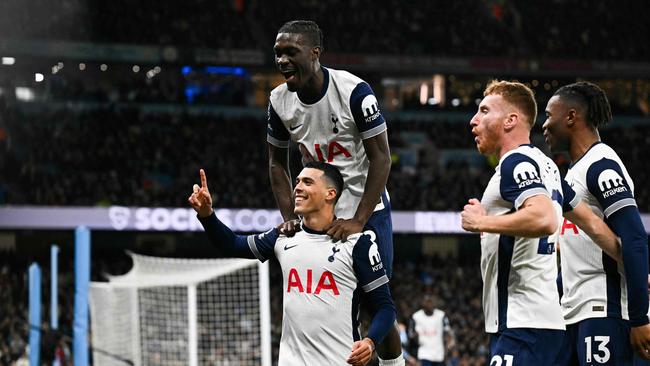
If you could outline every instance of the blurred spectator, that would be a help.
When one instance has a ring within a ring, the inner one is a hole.
[[[614,6],[605,2],[594,3],[559,0],[548,2],[528,2],[483,0],[455,1],[415,1],[407,3],[397,0],[389,0],[380,5],[370,0],[350,1],[225,1],[209,2],[198,0],[162,5],[154,0],[139,1],[137,6],[126,0],[107,2],[88,2],[80,0],[64,0],[55,4],[42,0],[9,0],[4,3],[0,18],[0,34],[15,39],[68,40],[105,43],[127,43],[222,49],[256,49],[270,52],[277,30],[285,21],[293,19],[311,19],[317,21],[325,33],[325,49],[332,53],[397,54],[478,57],[507,57],[564,58],[593,59],[644,60],[650,57],[650,43],[639,41],[650,38],[650,29],[644,15],[650,12],[650,4],[643,2],[618,3]]]
[[[146,113],[139,108],[109,107],[77,112],[68,109],[25,112],[9,106],[0,116],[9,142],[0,156],[0,173],[4,178],[0,186],[0,202],[11,204],[56,205],[110,205],[186,207],[185,199],[190,188],[197,180],[199,167],[205,169],[211,182],[219,187],[216,205],[226,208],[275,208],[266,171],[267,150],[257,143],[265,139],[266,121],[261,117],[228,117],[213,115]],[[475,149],[468,124],[454,121],[443,122],[390,120],[389,125],[389,141],[394,160],[388,184],[394,210],[414,210],[459,211],[470,197],[479,197],[494,168],[493,162],[480,156]],[[613,126],[602,131],[603,140],[617,150],[627,165],[634,182],[638,206],[642,212],[650,212],[650,187],[642,183],[650,179],[643,163],[650,141],[650,126],[644,124]],[[291,172],[300,171],[300,154],[294,149]],[[556,163],[565,169],[569,161],[562,155],[556,155]],[[533,141],[540,140],[538,133],[533,135]]]
[[[417,357],[422,366],[444,366],[448,351],[452,349],[455,345],[453,331],[445,312],[437,308],[433,296],[425,294],[421,301],[422,307],[411,316],[411,320],[409,328],[409,335],[411,339],[415,344],[417,348]]]

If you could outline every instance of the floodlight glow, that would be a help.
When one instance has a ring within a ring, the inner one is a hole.
[[[35,82],[42,82],[44,79],[44,75],[41,73],[35,73],[34,76]],[[17,89],[18,91],[18,88]]]
[[[34,99],[34,91],[27,87],[16,87],[15,90],[15,95],[17,100],[24,101],[30,101]],[[35,74],[38,75],[40,74]]]

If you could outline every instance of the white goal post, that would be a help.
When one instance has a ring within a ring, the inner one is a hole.
[[[129,253],[133,260],[133,268],[126,275],[109,277],[109,282],[92,282],[90,288],[90,306],[93,358],[95,366],[154,365],[168,366],[239,365],[271,366],[270,308],[268,263],[245,259],[185,259],[152,257]]]

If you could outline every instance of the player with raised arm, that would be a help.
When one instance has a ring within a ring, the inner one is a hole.
[[[340,365],[346,362],[353,365],[365,365],[370,359],[376,344],[380,343],[394,324],[396,316],[395,307],[390,294],[386,272],[372,231],[350,235],[345,240],[333,243],[326,231],[334,220],[334,207],[343,190],[343,178],[336,168],[328,164],[317,162],[309,162],[298,176],[293,194],[296,214],[302,216],[301,231],[290,237],[281,234],[277,228],[258,235],[236,235],[217,218],[212,208],[212,201],[204,171],[200,170],[201,186],[195,185],[188,201],[197,212],[199,219],[212,243],[225,251],[229,256],[264,260],[276,257],[282,269],[284,294],[283,299],[283,321],[278,364],[285,366],[324,365]],[[376,309],[366,337],[361,339],[358,329],[359,323],[357,318],[359,301],[357,288],[363,289]]]
[[[562,306],[567,325],[567,343],[563,352],[567,356],[560,365],[581,364],[632,365],[632,348],[641,357],[649,360],[650,338],[650,326],[648,322],[648,301],[647,292],[648,258],[647,237],[634,198],[634,185],[623,163],[614,150],[600,141],[598,129],[612,120],[610,105],[604,92],[593,83],[579,82],[559,88],[548,102],[546,109],[547,119],[543,126],[546,140],[553,151],[569,151],[572,163],[565,178],[570,188],[565,189],[575,197],[568,197],[565,209],[569,210],[581,201],[606,222],[621,239],[620,257],[622,266],[618,266],[615,259],[595,245],[593,240],[567,219],[561,229],[561,266],[563,287]]]
[[[536,119],[537,107],[533,93],[529,88],[519,82],[493,81],[486,88],[483,99],[470,123],[478,150],[485,155],[496,155],[500,160],[480,202],[476,198],[471,198],[461,214],[463,229],[481,233],[481,269],[483,280],[483,304],[486,332],[490,334],[490,365],[537,365],[542,366],[553,365],[564,336],[564,326],[555,279],[557,275],[555,244],[562,214],[562,195],[561,180],[557,166],[538,149],[530,144],[530,132]]]
[[[279,230],[291,237],[297,228],[293,203],[290,199],[291,185],[288,160],[289,141],[296,141],[305,161],[316,160],[334,165],[341,171],[346,185],[336,208],[336,219],[327,233],[335,240],[345,240],[349,235],[367,230],[373,230],[388,276],[392,275],[393,244],[390,201],[385,187],[389,173],[391,162],[385,120],[378,107],[377,100],[368,84],[361,79],[345,71],[322,67],[319,60],[323,50],[322,33],[317,24],[311,21],[298,20],[285,23],[279,30],[274,44],[275,62],[286,82],[271,91],[268,109],[267,139],[269,151],[269,172],[273,193],[285,222]],[[399,332],[396,324],[384,341],[377,348],[381,365],[403,365]]]

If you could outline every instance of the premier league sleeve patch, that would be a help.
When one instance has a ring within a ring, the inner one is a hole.
[[[515,208],[520,207],[527,198],[540,194],[544,194],[550,196],[541,179],[540,169],[535,161],[531,158],[523,154],[516,153],[509,156],[501,163],[500,170],[500,193],[504,200],[513,203]]]
[[[586,175],[587,186],[591,194],[595,196],[602,208],[606,217],[608,217],[621,208],[628,206],[637,206],[630,185],[626,180],[621,167],[616,161],[604,158],[590,165]]]

